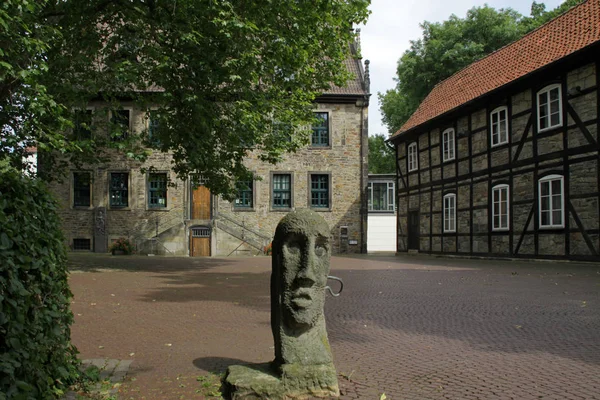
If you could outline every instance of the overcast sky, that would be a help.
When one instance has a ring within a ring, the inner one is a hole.
[[[387,129],[381,122],[381,116],[377,94],[395,87],[395,81],[397,60],[410,45],[410,40],[415,40],[421,37],[421,31],[419,24],[423,21],[438,22],[446,20],[452,13],[464,19],[468,9],[486,4],[497,9],[504,8],[512,8],[524,15],[529,15],[532,0],[375,0],[371,0],[371,14],[366,26],[361,26],[361,43],[363,60],[370,59],[371,94],[372,93],[369,109],[369,135],[382,133],[387,135]],[[546,10],[550,10],[561,4],[562,0],[542,0],[546,5]]]

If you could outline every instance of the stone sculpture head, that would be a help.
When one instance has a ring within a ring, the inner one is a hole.
[[[323,218],[315,212],[304,209],[289,214],[281,220],[277,227],[273,244],[273,280],[277,282],[282,321],[286,329],[296,331],[301,331],[314,327],[322,316],[325,298],[325,288],[330,267],[330,252],[329,227]]]

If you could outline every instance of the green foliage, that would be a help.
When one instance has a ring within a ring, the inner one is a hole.
[[[76,350],[70,343],[70,324],[74,321],[69,307],[71,296],[67,280],[66,254],[55,203],[41,182],[23,176],[13,169],[0,171],[0,273],[0,398],[17,399],[47,399],[61,394],[63,389],[78,376]]]
[[[385,143],[386,137],[380,133],[379,135],[369,136],[369,173],[377,174],[392,173],[392,174],[396,172],[395,161],[395,152],[392,147]]]
[[[0,27],[5,20],[11,24],[6,28],[0,28],[0,43],[28,43],[35,37],[35,46],[9,46],[12,54],[0,56],[0,65],[11,74],[14,89],[26,93],[33,84],[43,97],[22,95],[15,104],[15,116],[24,109],[25,99],[45,100],[44,108],[30,107],[32,125],[44,128],[41,135],[17,121],[7,130],[10,121],[2,119],[2,137],[12,137],[0,150],[0,157],[11,157],[16,165],[21,159],[9,149],[35,143],[44,150],[54,148],[61,157],[46,156],[44,169],[47,173],[62,170],[47,167],[47,163],[79,162],[103,159],[101,148],[116,148],[135,160],[144,160],[147,155],[142,146],[147,133],[123,142],[109,141],[107,126],[96,126],[91,139],[66,141],[54,133],[74,126],[76,108],[83,108],[91,99],[101,99],[112,109],[118,109],[121,100],[130,100],[144,108],[152,108],[159,125],[151,140],[158,151],[173,151],[175,171],[183,178],[192,173],[200,173],[213,193],[235,194],[235,181],[248,175],[242,159],[253,150],[265,161],[274,162],[308,142],[309,129],[300,129],[311,124],[314,97],[334,83],[342,86],[349,76],[343,62],[349,55],[349,44],[353,39],[352,26],[367,20],[369,0],[305,1],[270,0],[249,2],[236,0],[212,1],[180,0],[176,2],[166,1],[44,0],[33,3],[26,0],[8,0],[8,6],[0,6]],[[10,102],[6,91],[0,88],[0,107]],[[50,130],[40,123],[43,115],[53,119]],[[32,76],[31,80],[21,79],[18,71]],[[108,110],[95,110],[106,115],[101,118],[106,125]],[[18,28],[26,27],[36,30],[30,34]],[[13,57],[24,62],[16,66]]]
[[[525,17],[510,8],[497,10],[487,5],[470,9],[464,19],[451,14],[448,20],[440,23],[423,22],[421,26],[423,33],[422,38],[411,42],[411,46],[402,56],[398,62],[396,82],[396,87],[383,93],[378,93],[382,114],[382,119],[390,133],[394,133],[404,124],[435,85],[473,62],[498,49],[518,39],[528,32],[553,18],[583,0],[567,0],[553,11],[546,12],[543,4],[533,3],[530,17]]]

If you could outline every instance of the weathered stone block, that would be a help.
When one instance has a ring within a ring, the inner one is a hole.
[[[512,96],[512,113],[517,114],[526,110],[531,109],[532,103],[531,105],[532,94],[530,88],[524,91]]]
[[[472,130],[476,130],[483,127],[487,125],[487,116],[486,111],[485,109],[481,109],[471,114],[471,128]]]
[[[583,90],[587,89],[596,85],[596,70],[594,62],[575,69],[568,72],[567,77],[567,86],[569,93],[579,87],[579,90]]]
[[[484,152],[488,149],[488,134],[486,130],[475,133],[472,134],[472,154],[477,155]]]
[[[542,155],[555,152],[560,151],[564,148],[563,145],[563,136],[562,132],[558,132],[550,136],[538,138],[537,143],[537,147],[538,155]]]
[[[565,255],[565,235],[561,233],[554,234],[542,233],[538,235],[539,239],[539,255]]]
[[[451,236],[445,235],[443,238],[443,251],[446,253],[454,253],[457,251],[456,242],[456,238],[455,236]]]
[[[509,239],[509,235],[508,231],[506,235],[498,236],[496,235],[492,237],[492,245],[491,252],[494,254],[508,255],[510,252]]]
[[[473,233],[484,233],[488,232],[488,209],[478,209],[473,211]]]
[[[471,238],[462,236],[458,238],[458,244],[457,242],[458,247],[457,251],[460,253],[469,253],[470,251],[470,239]]]

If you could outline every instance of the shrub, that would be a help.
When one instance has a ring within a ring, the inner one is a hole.
[[[73,319],[69,306],[72,295],[69,289],[66,252],[54,201],[42,182],[25,177],[15,171],[4,170],[0,172],[0,357],[0,399],[45,399],[57,397],[78,376],[76,350],[70,343],[70,329]]]
[[[112,252],[119,250],[123,251],[126,254],[131,254],[135,252],[135,250],[134,246],[130,241],[130,240],[124,237],[120,237],[113,243],[109,246],[109,251]]]

